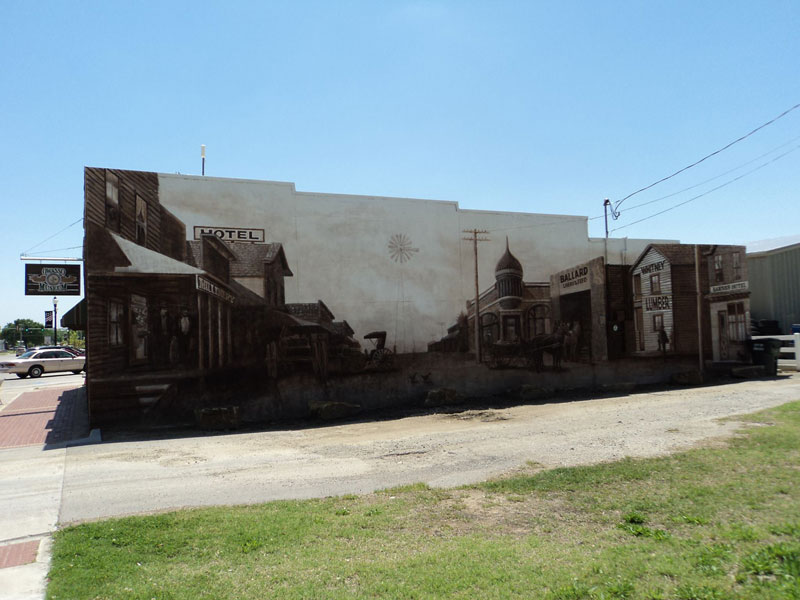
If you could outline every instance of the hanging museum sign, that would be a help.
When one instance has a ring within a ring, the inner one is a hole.
[[[80,265],[56,264],[43,265],[39,264],[25,264],[25,295],[81,295],[80,276]]]
[[[215,227],[211,226],[194,226],[194,239],[199,240],[205,235],[213,235],[224,241],[228,241],[262,243],[265,241],[265,229],[243,228]]]

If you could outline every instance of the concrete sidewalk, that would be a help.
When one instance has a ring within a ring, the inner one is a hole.
[[[44,598],[47,574],[49,567],[51,534],[57,526],[62,493],[66,448],[70,441],[86,437],[87,424],[83,388],[67,387],[48,387],[21,393],[0,389],[0,498],[0,596],[5,600],[37,600]]]

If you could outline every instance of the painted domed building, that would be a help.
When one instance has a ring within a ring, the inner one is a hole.
[[[505,251],[498,261],[495,270],[495,282],[493,286],[482,293],[479,298],[481,343],[484,347],[498,342],[515,343],[540,335],[551,333],[550,286],[548,282],[525,282],[522,264],[513,254],[507,238]],[[471,301],[466,304],[470,330],[474,332],[475,302]],[[470,335],[470,350],[474,350],[474,335]]]

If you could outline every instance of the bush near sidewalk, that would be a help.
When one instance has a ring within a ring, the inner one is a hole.
[[[729,442],[656,459],[622,461],[592,466],[544,470],[532,463],[511,477],[456,489],[432,489],[422,484],[366,495],[185,511],[83,524],[56,533],[47,596],[50,600],[92,598],[244,599],[255,598],[540,598],[559,600],[626,598],[695,600],[732,598],[779,599],[800,598],[800,405],[799,401],[749,417],[751,426]]]

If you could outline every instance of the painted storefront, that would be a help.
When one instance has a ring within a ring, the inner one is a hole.
[[[744,361],[748,360],[747,341],[749,337],[749,295],[744,247],[738,246],[662,244],[655,244],[648,247],[631,269],[635,320],[636,352],[642,354],[659,352],[685,355],[698,354],[698,328],[702,333],[703,354],[706,358],[716,361]],[[698,327],[698,300],[700,304],[700,324]]]

